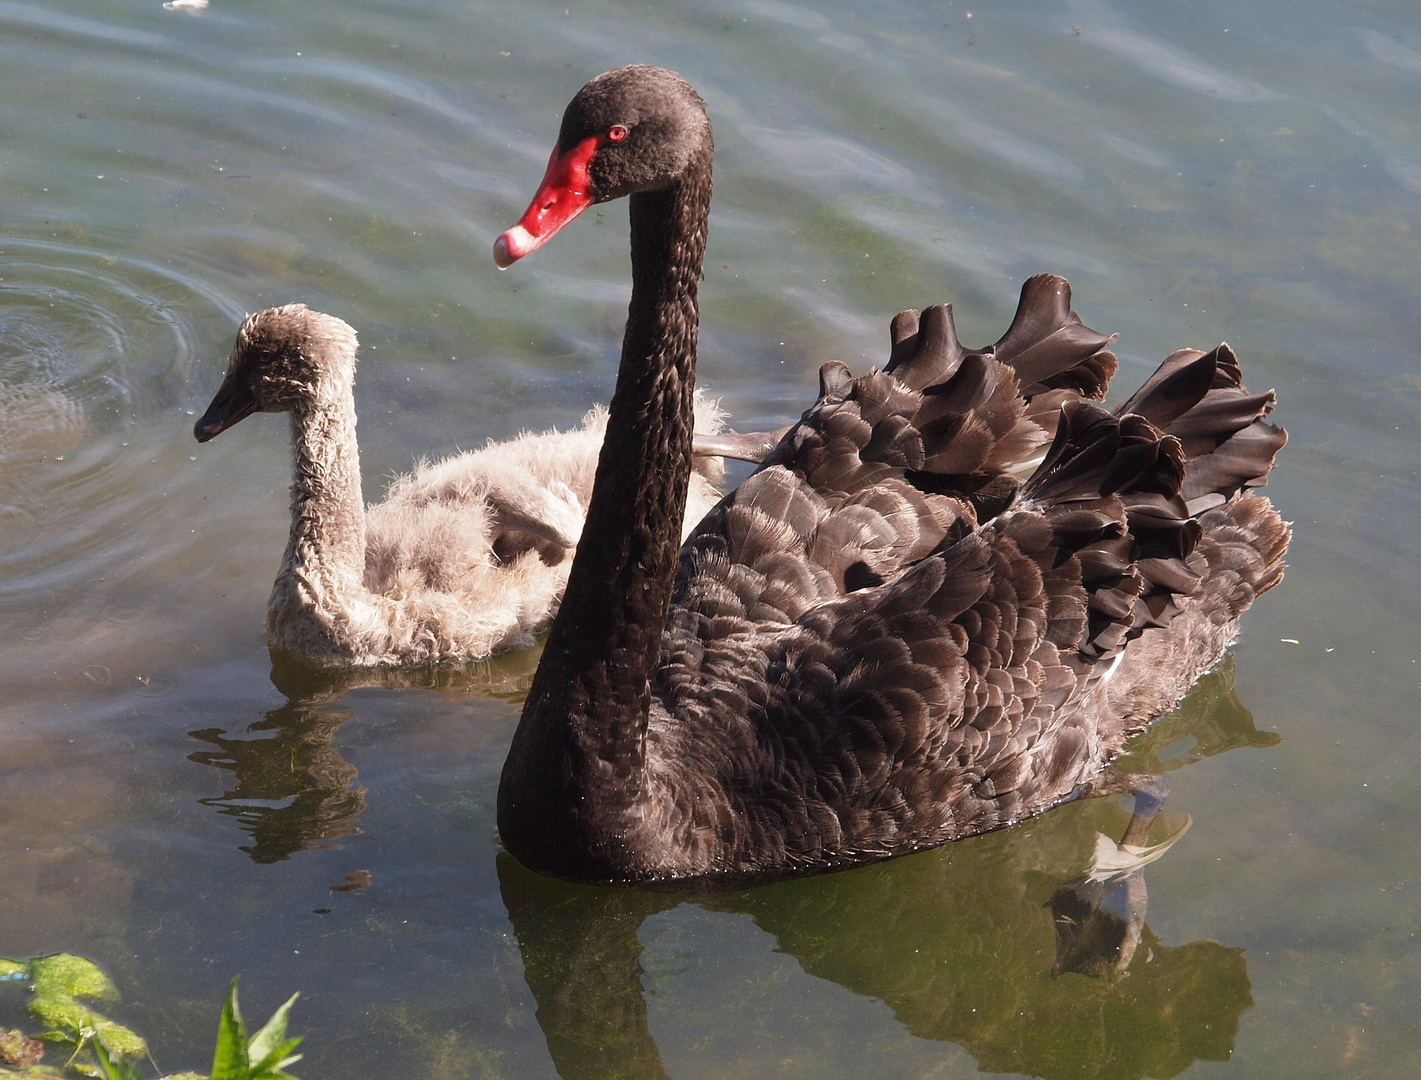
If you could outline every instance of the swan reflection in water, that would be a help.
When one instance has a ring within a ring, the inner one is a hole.
[[[233,785],[220,796],[197,801],[235,819],[252,842],[238,847],[258,863],[280,862],[301,851],[338,847],[341,839],[360,834],[359,819],[366,807],[366,789],[358,785],[358,769],[344,758],[334,737],[355,710],[334,707],[352,690],[368,688],[441,690],[515,699],[525,694],[536,666],[538,650],[528,650],[479,664],[445,668],[325,671],[302,664],[273,649],[271,680],[288,701],[237,735],[218,727],[191,731],[188,735],[213,747],[188,754],[188,760],[231,772]]]
[[[1188,825],[1186,815],[1154,817],[1150,796],[1161,790],[1162,773],[1237,746],[1273,746],[1280,736],[1255,730],[1253,718],[1232,693],[1232,661],[1227,659],[1178,708],[1134,741],[1124,767],[1144,776],[1136,819],[1121,799],[1084,800],[1013,829],[859,869],[722,893],[688,895],[640,888],[573,885],[534,875],[500,852],[499,883],[551,1058],[563,1078],[667,1076],[649,1026],[641,963],[643,922],[686,903],[714,913],[746,915],[807,973],[886,1004],[914,1037],[959,1044],[983,1069],[1050,1078],[1173,1078],[1195,1061],[1227,1061],[1251,992],[1243,950],[1207,940],[1167,946],[1145,925],[1144,855],[1113,875],[1097,856],[1117,848],[1116,838],[1168,844]]]
[[[1154,822],[1149,800],[1169,771],[1240,746],[1274,746],[1281,737],[1259,730],[1234,693],[1231,655],[1197,685],[1180,707],[1137,737],[1117,763],[1118,789],[1144,793],[1134,817],[1128,799],[1082,800],[1012,829],[855,870],[720,893],[688,894],[638,888],[573,885],[532,874],[503,853],[498,859],[499,884],[550,1055],[561,1078],[667,1076],[648,1022],[640,934],[646,920],[688,903],[714,914],[747,916],[806,972],[887,1005],[915,1038],[959,1044],[982,1069],[1051,1078],[1099,1077],[1114,1080],[1176,1076],[1194,1062],[1228,1060],[1242,1013],[1253,1004],[1243,950],[1207,940],[1167,946],[1147,927],[1143,856],[1113,872],[1102,857],[1125,843],[1136,848],[1179,838],[1188,816],[1163,814]],[[214,728],[190,733],[212,747],[189,758],[233,773],[231,790],[201,802],[235,818],[252,841],[241,848],[256,862],[274,862],[357,835],[367,795],[334,739],[353,711],[335,707],[349,690],[368,686],[469,691],[516,700],[525,692],[538,657],[534,650],[497,660],[472,679],[468,671],[323,676],[274,657],[272,680],[289,701],[237,736]]]

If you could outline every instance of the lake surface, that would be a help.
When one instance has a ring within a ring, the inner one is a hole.
[[[147,0],[3,0],[0,32],[0,956],[77,951],[111,971],[124,996],[109,1013],[147,1036],[163,1069],[207,1068],[222,991],[241,972],[245,1014],[259,1020],[297,989],[303,1077],[773,1076],[1390,1077],[1421,1074],[1420,486],[1421,10],[1404,3],[784,3],[217,0],[196,16]],[[1230,658],[1128,760],[1172,780],[1162,827],[1193,826],[1148,873],[1148,908],[1128,973],[1057,974],[1051,899],[1089,864],[1098,832],[1120,836],[1129,806],[1115,799],[1070,805],[1012,830],[862,870],[707,897],[569,886],[532,877],[498,851],[495,785],[536,655],[384,686],[320,684],[272,661],[262,639],[266,599],[288,530],[286,421],[259,415],[201,448],[191,440],[243,313],[297,299],[348,319],[362,336],[358,407],[367,498],[414,460],[577,419],[612,390],[628,287],[625,202],[591,211],[546,249],[500,275],[489,248],[532,196],[568,97],[592,74],[632,60],[676,68],[707,98],[717,138],[716,193],[705,282],[700,376],[745,430],[788,423],[813,399],[819,363],[882,364],[893,313],[951,299],[969,345],[998,338],[1030,273],[1066,274],[1087,324],[1120,335],[1116,402],[1174,348],[1232,343],[1252,389],[1276,388],[1291,441],[1267,491],[1296,528],[1286,581],[1252,610]],[[0,1020],[23,1020],[21,988],[0,986]]]

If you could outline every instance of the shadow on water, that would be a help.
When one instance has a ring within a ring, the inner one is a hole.
[[[358,769],[344,758],[335,740],[340,728],[355,715],[354,710],[336,707],[348,693],[356,689],[435,690],[520,700],[530,684],[540,650],[532,649],[474,666],[409,670],[387,669],[334,673],[311,668],[273,651],[271,681],[288,701],[236,735],[218,727],[191,731],[189,736],[213,747],[188,754],[188,760],[231,772],[233,785],[219,797],[202,798],[197,801],[235,819],[252,842],[239,847],[258,863],[279,862],[298,852],[334,847],[341,838],[360,834],[359,819],[366,807],[367,790],[357,785]]]
[[[1121,799],[1097,799],[1005,831],[865,868],[726,893],[689,895],[633,888],[578,886],[538,877],[500,853],[498,879],[550,1054],[562,1080],[598,1077],[662,1077],[666,1074],[648,1022],[639,933],[645,920],[689,902],[711,912],[747,915],[810,975],[885,1003],[916,1038],[955,1043],[973,1055],[982,1069],[1055,1079],[1084,1077],[1130,1080],[1174,1077],[1196,1061],[1225,1061],[1231,1056],[1242,1013],[1253,1005],[1244,952],[1209,940],[1166,946],[1146,926],[1143,870],[1092,877],[1082,868],[1098,853],[1131,827]],[[1232,663],[1225,660],[1178,709],[1133,742],[1125,769],[1158,774],[1237,746],[1274,745],[1279,737],[1259,731],[1232,691]],[[1154,833],[1183,832],[1179,822],[1161,817]]]

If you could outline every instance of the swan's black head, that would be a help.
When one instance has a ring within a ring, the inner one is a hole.
[[[244,320],[231,350],[226,377],[202,417],[194,424],[194,437],[203,443],[255,412],[299,412],[351,389],[357,343],[355,331],[341,319],[295,304],[260,311]]]
[[[712,141],[705,103],[690,85],[671,71],[646,65],[632,65],[602,74],[584,86],[568,105],[545,177],[519,224],[498,237],[493,250],[496,263],[503,268],[540,246],[588,206],[641,192],[662,190],[677,182],[691,168],[708,167]]]

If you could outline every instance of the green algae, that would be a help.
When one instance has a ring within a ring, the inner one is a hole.
[[[77,1053],[88,1040],[101,1039],[111,1054],[122,1059],[135,1059],[147,1054],[147,1044],[137,1033],[89,1007],[85,1002],[116,1002],[120,994],[107,975],[93,962],[78,956],[60,953],[32,959],[29,963],[32,996],[28,1003],[29,1010],[49,1029],[43,1033],[42,1038],[75,1043]]]

